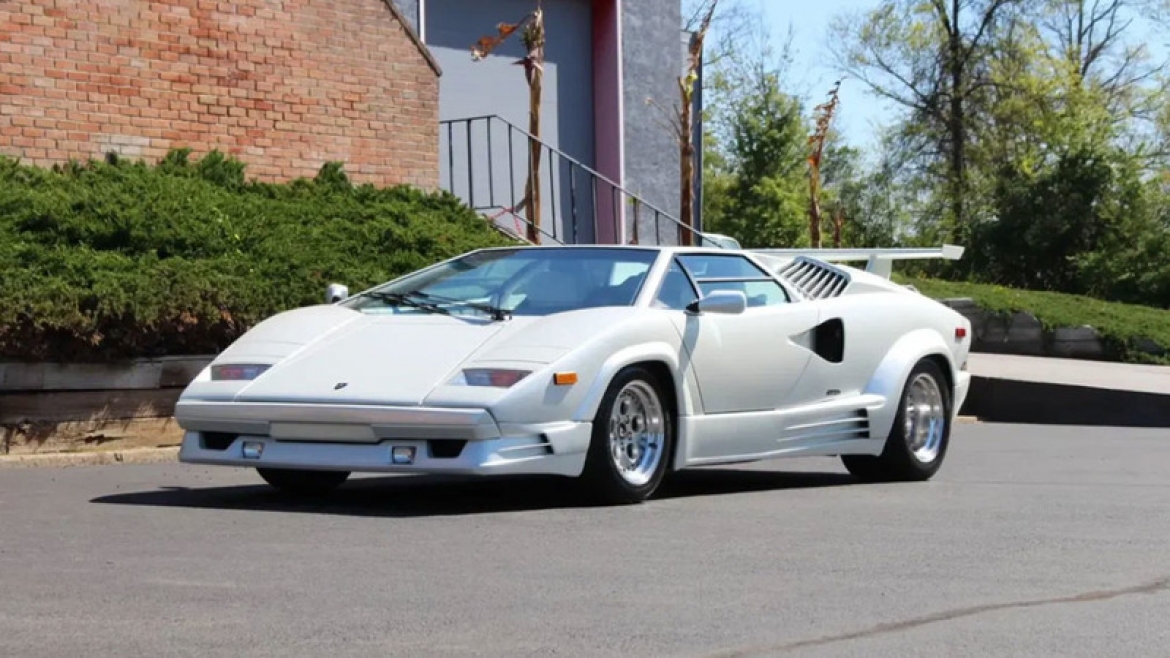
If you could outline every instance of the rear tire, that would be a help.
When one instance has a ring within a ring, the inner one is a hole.
[[[952,422],[952,393],[948,388],[942,370],[933,360],[923,359],[915,365],[904,384],[897,414],[882,453],[878,456],[862,455],[846,455],[841,458],[848,471],[857,478],[866,481],[927,481],[940,469],[948,448]]]
[[[631,366],[619,372],[614,378],[604,396],[594,419],[592,435],[582,479],[592,498],[603,504],[631,504],[641,502],[652,496],[661,483],[668,469],[674,438],[673,406],[663,393],[663,389],[654,373],[642,366]]]
[[[351,472],[337,471],[320,471],[289,469],[265,468],[256,468],[259,475],[269,484],[283,493],[299,496],[312,497],[325,495],[337,488],[349,478]]]

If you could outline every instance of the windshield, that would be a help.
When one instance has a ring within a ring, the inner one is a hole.
[[[641,249],[571,248],[518,248],[476,252],[380,287],[346,301],[345,305],[369,313],[431,313],[534,316],[602,306],[632,306],[645,277],[658,255],[656,250]]]

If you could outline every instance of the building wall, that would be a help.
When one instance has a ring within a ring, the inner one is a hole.
[[[516,23],[534,9],[533,0],[426,0],[425,28],[427,45],[441,65],[440,119],[449,121],[495,114],[525,132],[529,125],[529,90],[522,67],[515,64],[527,54],[517,34],[482,61],[473,61],[470,48],[479,38],[495,34],[499,22]],[[540,140],[592,169],[595,161],[593,14],[593,0],[544,0],[546,40]],[[461,124],[440,132],[440,162],[443,184],[476,208],[488,211],[512,205],[523,197],[527,162],[525,158],[527,141],[520,132],[511,132],[511,150],[507,126],[501,122],[492,122],[491,145],[488,149],[487,122],[474,124],[469,150],[466,126]],[[541,162],[542,190],[542,228],[551,232],[548,217],[558,216],[557,237],[572,235],[572,196],[568,160]],[[589,197],[581,191],[576,198],[578,215],[577,236],[582,241],[593,241],[592,206]],[[468,153],[475,164],[474,181],[468,173]],[[585,187],[586,177],[578,171],[576,184]]]
[[[383,0],[236,0],[229,2],[210,0],[79,0],[65,4],[55,0],[24,0],[0,3],[0,152],[42,165],[101,157],[109,151],[154,162],[174,147],[191,147],[197,154],[215,149],[238,156],[249,165],[248,174],[267,181],[314,175],[325,161],[342,160],[353,179],[381,184],[410,183],[430,188],[438,185],[438,73]]]
[[[627,190],[675,217],[679,216],[679,170],[680,161],[678,144],[670,130],[664,125],[661,111],[647,104],[647,98],[672,112],[679,104],[678,79],[681,72],[679,41],[679,27],[682,22],[680,0],[622,0],[622,31],[625,127],[625,186]],[[639,241],[644,244],[654,242],[654,214],[643,212],[639,218]],[[662,222],[662,243],[677,243],[678,236],[668,223]],[[633,234],[632,216],[627,212],[627,234]]]

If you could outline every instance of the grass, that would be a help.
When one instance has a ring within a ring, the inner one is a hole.
[[[1170,310],[1113,302],[1082,296],[1048,292],[1022,290],[993,285],[902,277],[895,276],[900,283],[913,285],[924,294],[937,299],[950,298],[971,298],[982,308],[993,313],[1008,314],[1020,311],[1032,313],[1048,331],[1061,327],[1088,325],[1093,327],[1101,334],[1112,357],[1124,362],[1170,364]],[[1152,341],[1167,351],[1161,357],[1136,349],[1136,343],[1143,339]]]

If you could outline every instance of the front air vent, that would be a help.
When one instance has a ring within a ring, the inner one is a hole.
[[[806,257],[799,256],[779,270],[779,274],[810,299],[824,299],[840,296],[849,285],[851,278],[846,272],[827,263]]]
[[[228,449],[239,435],[233,433],[215,432],[200,432],[200,447],[206,450],[220,451],[224,451]]]
[[[428,445],[430,453],[430,457],[436,459],[454,459],[459,457],[467,443],[467,440],[441,439],[428,440]]]

